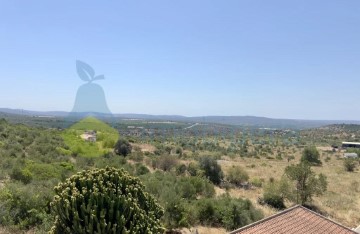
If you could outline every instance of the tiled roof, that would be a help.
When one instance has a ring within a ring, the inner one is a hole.
[[[234,231],[229,234],[304,234],[308,233],[317,234],[354,234],[355,232],[348,228],[329,219],[306,208],[302,206],[298,205],[283,211],[279,213],[254,223]]]

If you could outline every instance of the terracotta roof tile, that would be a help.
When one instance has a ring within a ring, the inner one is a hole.
[[[295,206],[277,214],[264,219],[239,229],[232,232],[229,234],[303,234],[307,233],[320,234],[354,234],[355,232],[348,228],[329,219],[306,208],[302,206]]]

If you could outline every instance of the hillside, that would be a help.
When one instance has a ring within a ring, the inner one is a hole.
[[[88,157],[95,157],[100,156],[112,151],[115,144],[119,137],[118,130],[114,129],[105,123],[93,117],[88,117],[76,123],[69,128],[64,130],[61,134],[63,138],[65,143],[69,148],[69,150],[64,151],[65,153]],[[82,136],[86,131],[96,131],[96,142],[89,142],[83,139]]]
[[[94,115],[99,119],[101,119],[114,122],[125,119],[132,119],[166,121],[173,121],[197,123],[210,123],[232,125],[257,127],[287,129],[304,129],[315,128],[333,124],[360,124],[360,121],[356,120],[312,120],[290,119],[281,119],[251,116],[207,116],[189,117],[178,115],[157,115],[135,114],[117,114],[115,113],[111,116],[107,115],[103,115],[100,113],[82,113],[75,115],[75,116],[68,112],[54,111],[45,112],[14,109],[0,108],[0,117],[10,113],[13,116],[30,116],[34,118],[39,117],[60,118],[66,120],[72,120],[72,118],[80,119],[85,118],[90,115]]]
[[[0,228],[15,228],[19,234],[31,229],[37,233],[45,233],[51,224],[51,217],[47,205],[52,199],[54,186],[76,172],[84,169],[111,166],[124,169],[141,180],[147,191],[153,195],[166,211],[162,221],[167,228],[181,229],[183,233],[191,233],[186,227],[196,228],[201,233],[224,233],[279,211],[258,202],[268,186],[282,178],[286,167],[299,162],[305,146],[314,145],[318,148],[322,165],[311,168],[317,174],[321,172],[327,177],[328,185],[327,190],[322,196],[314,197],[312,204],[324,215],[349,227],[356,227],[359,222],[359,197],[360,185],[358,163],[354,172],[349,172],[344,169],[342,156],[343,152],[332,152],[331,147],[333,140],[340,142],[352,136],[356,139],[360,138],[359,125],[332,125],[314,129],[298,131],[263,129],[239,128],[229,131],[218,126],[223,131],[218,131],[211,126],[205,126],[207,131],[200,135],[192,128],[185,131],[179,131],[175,138],[173,133],[174,129],[183,129],[184,125],[172,124],[169,134],[149,137],[126,136],[133,146],[132,152],[126,157],[119,156],[109,152],[113,149],[109,146],[103,146],[106,139],[117,140],[119,130],[122,134],[133,121],[126,123],[121,129],[114,129],[104,122],[90,117],[82,120],[65,130],[30,127],[23,124],[12,124],[0,119],[0,160],[2,167],[0,174],[0,201],[2,221]],[[216,183],[203,173],[205,169],[202,164],[205,157],[218,165],[224,175],[220,183]],[[246,187],[229,181],[229,175],[234,166],[240,168],[250,186]],[[244,218],[245,222],[237,221],[230,211],[234,209],[243,209],[244,201],[253,213],[252,219]],[[95,130],[100,139],[94,143],[84,141],[80,136],[87,130]],[[291,200],[286,200],[286,207],[296,204]],[[160,127],[157,123],[153,126],[139,125],[154,128]]]

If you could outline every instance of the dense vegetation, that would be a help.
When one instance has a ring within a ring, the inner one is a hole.
[[[188,124],[124,122],[112,123],[117,129],[112,128],[98,120],[90,119],[74,124],[67,130],[48,128],[48,124],[61,124],[61,122],[46,122],[45,127],[33,127],[21,124],[12,124],[4,120],[0,120],[0,208],[0,225],[10,232],[32,229],[37,233],[44,233],[50,230],[55,220],[50,204],[55,194],[54,187],[79,171],[110,167],[123,169],[143,183],[145,191],[151,194],[163,208],[164,214],[159,221],[167,229],[178,229],[197,226],[209,226],[231,230],[253,222],[275,211],[269,212],[270,207],[281,209],[296,203],[311,205],[315,204],[328,212],[333,207],[348,201],[360,188],[360,182],[357,176],[359,160],[342,160],[340,153],[316,149],[313,145],[331,145],[335,140],[328,135],[336,135],[333,128],[322,130],[327,132],[325,140],[319,143],[317,131],[308,130],[300,132],[293,131],[246,128],[230,128],[225,126],[205,125],[202,129],[198,126],[188,129]],[[349,194],[341,198],[337,198],[335,183],[330,180],[328,174],[333,179],[339,177],[348,178]],[[95,130],[100,137],[96,143],[86,142],[78,136],[86,130]],[[330,174],[327,168],[337,164],[335,175]],[[146,131],[141,128],[129,131],[128,125],[139,127],[149,127]],[[300,178],[306,178],[307,182],[305,187],[299,187]],[[351,136],[358,137],[358,131],[351,127]],[[322,204],[316,197],[321,195],[325,197]],[[337,137],[337,145],[345,138]],[[356,208],[343,205],[347,210]],[[346,128],[341,128],[341,132],[346,132]],[[335,204],[336,199],[343,199]],[[118,130],[121,135],[119,142]]]
[[[118,140],[119,136],[118,131],[114,129],[108,125],[97,119],[92,117],[88,117],[78,122],[73,125],[68,129],[64,130],[61,135],[67,148],[60,148],[61,152],[65,154],[78,156],[89,157],[97,157],[113,151],[114,145]],[[90,130],[94,131],[96,134],[96,142],[88,142],[81,138],[82,134]]]
[[[158,145],[158,153],[145,155],[137,148],[126,153],[130,157],[124,158],[124,154],[116,155],[110,151],[106,153],[97,151],[99,157],[87,157],[87,155],[75,154],[69,144],[67,136],[68,132],[30,127],[23,125],[12,125],[3,120],[0,125],[1,135],[1,164],[3,168],[1,178],[3,182],[0,194],[0,204],[2,208],[0,219],[0,224],[13,230],[35,228],[39,233],[48,231],[54,221],[54,217],[51,213],[50,204],[54,195],[53,188],[59,183],[78,171],[91,168],[104,168],[106,165],[124,169],[134,176],[139,176],[148,192],[154,195],[159,202],[164,208],[164,215],[161,220],[165,227],[171,229],[203,224],[230,229],[253,222],[263,217],[260,211],[256,210],[249,200],[235,199],[228,196],[216,197],[214,185],[209,179],[216,178],[215,183],[219,184],[223,178],[221,168],[212,157],[201,157],[190,165],[182,164],[179,161],[182,156],[182,147],[173,150],[172,147]],[[88,126],[88,120],[85,125],[81,123],[66,131],[82,131],[86,129],[93,130],[94,126]],[[128,140],[121,139],[118,143],[122,145],[129,146]],[[54,191],[59,194],[67,188],[65,183],[60,189]],[[207,209],[211,210],[207,217],[203,216]],[[92,146],[83,146],[89,148],[81,152],[86,153]],[[80,138],[73,141],[78,144]],[[128,160],[137,162],[128,164]],[[105,132],[103,126],[99,131]],[[61,203],[57,202],[54,206],[56,207]],[[150,170],[157,170],[150,174]],[[212,219],[216,218],[216,222]]]

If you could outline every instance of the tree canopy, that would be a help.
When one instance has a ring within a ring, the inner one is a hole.
[[[320,160],[320,155],[318,151],[315,146],[310,146],[312,147],[306,147],[303,152],[302,154],[301,161],[303,162],[307,162],[313,165],[320,165],[323,163]]]
[[[119,139],[115,145],[115,149],[114,149],[116,154],[123,156],[126,156],[131,153],[132,149],[132,147],[131,145],[127,140],[123,139]]]
[[[200,168],[204,171],[205,175],[209,180],[215,184],[220,184],[224,176],[221,168],[218,164],[216,160],[210,157],[202,157],[200,160]]]
[[[285,169],[285,174],[290,180],[294,182],[295,188],[295,197],[294,199],[297,203],[304,204],[312,201],[312,197],[315,196],[322,195],[326,191],[327,187],[327,183],[326,176],[322,174],[317,175],[312,171],[309,163],[305,162],[301,162],[300,164],[287,166]]]

